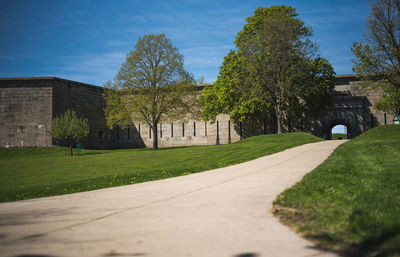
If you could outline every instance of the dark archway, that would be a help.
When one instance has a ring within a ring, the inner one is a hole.
[[[341,124],[331,125],[332,127],[330,130],[329,138],[332,140],[338,140],[345,139],[349,138],[349,132],[348,134],[349,128],[345,124],[339,123]]]
[[[335,126],[340,126],[345,127],[345,135],[346,139],[349,139],[353,137],[352,135],[354,131],[354,128],[351,126],[354,125],[351,121],[352,120],[344,119],[332,119],[330,122],[326,123],[325,132],[325,139],[329,140],[333,140],[332,135],[333,128],[337,127]]]

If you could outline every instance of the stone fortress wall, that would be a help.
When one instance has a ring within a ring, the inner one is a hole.
[[[52,119],[62,114],[69,109],[75,110],[78,116],[89,119],[89,123],[91,132],[87,144],[88,147],[96,147],[100,148],[107,147],[110,143],[107,138],[99,138],[97,135],[102,131],[106,131],[104,115],[102,111],[104,104],[102,97],[102,89],[98,87],[82,83],[51,77],[43,78],[22,78],[0,79],[0,147],[36,147],[47,146],[58,143],[52,139],[50,132]]]
[[[105,102],[102,96],[103,88],[83,83],[52,77],[42,78],[18,78],[0,79],[0,147],[43,147],[62,143],[52,139],[50,132],[52,119],[70,109],[76,110],[78,116],[89,119],[90,135],[84,144],[85,148],[126,148],[151,147],[153,138],[149,125],[144,123],[136,123],[131,127],[122,129],[117,127],[111,130],[106,127],[104,113]],[[359,81],[354,75],[337,76],[335,88],[334,106],[328,109],[328,113],[318,121],[292,126],[291,131],[305,131],[329,140],[332,127],[339,124],[347,125],[349,138],[356,136],[372,127],[384,124],[392,124],[393,116],[374,109],[372,105],[380,98],[382,92],[368,92],[361,89]],[[159,124],[159,147],[175,146],[204,145],[233,143],[249,136],[272,132],[265,124],[233,124],[228,115],[218,115],[215,121],[184,120]]]
[[[394,115],[377,110],[373,106],[381,97],[383,93],[381,90],[374,91],[362,89],[360,79],[352,75],[343,75],[341,76],[336,76],[334,96],[334,105],[328,109],[328,111],[325,116],[320,119],[320,129],[317,129],[320,133],[313,133],[316,135],[326,139],[331,139],[331,129],[336,125],[342,124],[347,126],[348,138],[352,138],[361,134],[367,130],[380,125],[392,124],[393,122]]]
[[[208,121],[208,122],[196,120],[192,120],[178,121],[166,123],[160,123],[158,128],[159,146],[162,147],[178,146],[201,145],[226,144],[236,142],[240,140],[240,135],[235,130],[234,125],[230,120],[228,115],[218,115],[215,122]],[[135,132],[132,136],[139,138],[146,147],[151,147],[153,141],[151,128],[146,124],[138,123],[133,127]],[[128,140],[128,129],[125,129],[120,131],[120,140]],[[128,128],[131,132],[132,128]]]
[[[52,99],[53,87],[41,86],[35,85],[32,81],[22,80],[0,80],[1,87],[0,90],[0,147],[7,147],[11,146],[16,147],[45,146],[53,144],[49,132],[51,125],[53,103]]]
[[[366,111],[369,115],[369,117],[365,117],[364,124],[365,130],[375,126],[391,124],[393,123],[394,115],[377,110],[372,106],[381,98],[383,93],[381,90],[373,91],[369,90],[365,90],[361,88],[360,80],[352,76],[345,76],[336,76],[336,81],[335,90],[338,95],[342,95],[352,97],[359,97],[364,98]]]
[[[137,123],[128,128],[116,128],[109,130],[106,126],[104,112],[105,103],[102,96],[103,88],[83,83],[52,77],[42,77],[40,78],[8,78],[0,79],[0,147],[40,147],[63,144],[52,139],[50,132],[52,119],[71,109],[76,111],[79,117],[88,119],[90,128],[89,138],[84,143],[85,148],[129,148],[152,147],[152,133],[147,123]],[[159,147],[175,146],[225,144],[240,141],[240,135],[236,133],[228,115],[219,115],[215,122],[207,122],[192,120],[178,121],[165,124],[159,124]]]

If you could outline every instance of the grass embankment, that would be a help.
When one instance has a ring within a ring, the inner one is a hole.
[[[301,234],[317,243],[321,247],[336,251],[346,256],[400,256],[400,126],[393,125],[378,127],[370,130],[358,137],[338,147],[334,153],[324,163],[307,175],[298,183],[278,196],[274,203],[275,213],[283,223],[295,227]]]
[[[334,140],[347,139],[347,135],[345,134],[337,133],[333,133],[332,136],[332,140]]]
[[[160,149],[156,151],[148,149],[100,150],[87,150],[79,156],[70,157],[66,155],[66,149],[57,147],[28,149],[0,149],[0,202],[79,192],[108,187],[131,184],[183,175],[226,166],[243,162],[262,156],[278,152],[289,148],[307,143],[320,141],[321,139],[305,133],[292,133],[276,135],[266,135],[249,138],[233,144],[225,145],[181,147]]]

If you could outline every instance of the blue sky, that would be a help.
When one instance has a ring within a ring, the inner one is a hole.
[[[185,69],[197,78],[203,76],[206,82],[214,82],[224,57],[234,46],[233,42],[237,32],[241,30],[245,22],[245,18],[252,15],[257,7],[283,4],[295,7],[301,19],[314,30],[313,40],[319,44],[321,56],[329,60],[338,75],[352,74],[352,55],[350,47],[354,41],[361,41],[367,18],[370,11],[368,0],[268,0],[264,1],[252,0],[202,0],[118,1],[100,0],[92,1],[78,0],[59,1],[53,0],[0,0],[0,77],[54,76],[101,86],[106,80],[112,80],[118,71],[128,52],[132,50],[138,38],[150,33],[164,33],[185,57]]]

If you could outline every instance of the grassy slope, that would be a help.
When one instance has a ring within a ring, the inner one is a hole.
[[[293,133],[289,134],[256,136],[230,145],[166,148],[155,151],[148,149],[104,150],[87,150],[81,156],[71,157],[67,156],[66,149],[53,147],[49,148],[25,149],[0,149],[0,202],[62,194],[80,191],[85,191],[114,186],[130,184],[183,175],[239,163],[284,150],[288,148],[312,142],[320,141],[320,139],[305,133]]]
[[[342,145],[319,167],[307,175],[293,187],[282,193],[275,201],[276,214],[284,223],[296,227],[300,233],[315,241],[321,246],[338,252],[347,256],[400,256],[400,126],[391,125],[378,127],[368,131],[362,135]]]
[[[346,136],[348,135],[339,133],[336,133],[332,134],[332,140],[338,140],[339,137],[343,138],[341,139],[345,139],[348,137]]]

